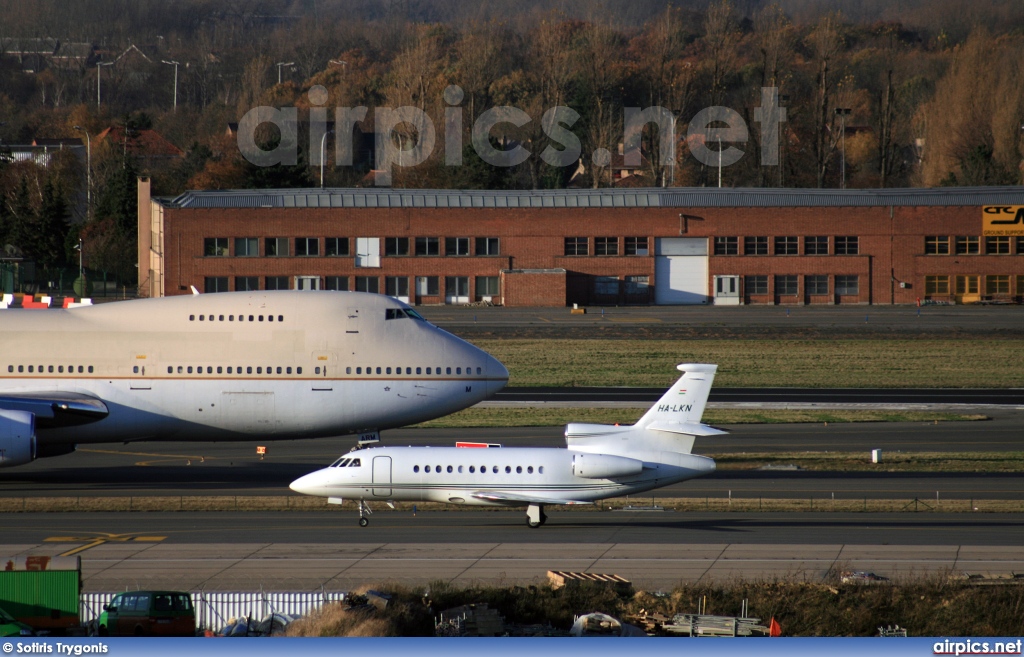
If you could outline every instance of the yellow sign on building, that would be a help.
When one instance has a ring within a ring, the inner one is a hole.
[[[983,220],[982,236],[1024,236],[1024,206],[1018,205],[1014,206],[982,206]]]

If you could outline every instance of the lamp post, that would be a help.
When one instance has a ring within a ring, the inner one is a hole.
[[[324,170],[326,137],[330,134],[334,132],[333,128],[332,130],[326,130],[322,137],[320,148],[320,188],[324,189]]]
[[[841,189],[845,189],[845,122],[846,118],[851,112],[850,108],[837,108],[835,110],[835,114],[840,117],[841,123],[841,138],[842,144],[841,148],[842,152],[841,161]]]
[[[282,82],[282,67],[287,66],[293,66],[295,62],[277,62],[276,65],[278,69],[278,84],[280,85]]]
[[[106,66],[112,66],[114,62],[97,62],[96,69],[97,67],[97,108],[100,109],[101,99],[101,67]]]
[[[179,62],[174,60],[169,61],[167,60],[162,60],[162,63],[174,66],[174,86],[173,109],[176,113],[177,99],[177,94],[178,72]]]
[[[347,77],[347,62],[342,60],[335,60],[331,59],[333,60],[329,60],[329,64],[338,65],[343,66],[343,78]]]
[[[74,129],[85,133],[87,140],[86,144],[87,148],[87,220],[91,220],[92,216],[91,215],[91,138],[88,131],[79,125],[75,125]]]

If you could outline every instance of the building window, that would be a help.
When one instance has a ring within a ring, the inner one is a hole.
[[[319,256],[319,242],[318,238],[307,238],[295,238],[295,256]]]
[[[648,237],[625,237],[625,255],[636,255],[645,256],[649,254],[648,247]]]
[[[723,236],[719,237],[714,237],[713,248],[714,255],[734,255],[738,254],[738,237],[732,236]]]
[[[495,276],[478,276],[476,279],[476,293],[478,297],[485,297],[483,296],[495,297],[499,295],[499,277]]]
[[[1016,254],[1020,255],[1024,254],[1024,236],[1017,236],[1016,239]]]
[[[990,275],[986,277],[986,294],[991,295],[1006,294],[1010,294],[1009,277],[1008,275]]]
[[[617,277],[601,276],[594,277],[594,294],[604,296],[618,296],[620,282]]]
[[[204,238],[204,256],[209,257],[220,257],[229,255],[228,246],[229,241],[228,238]]]
[[[372,277],[356,276],[356,291],[374,293],[379,293],[379,277]]]
[[[859,240],[858,236],[835,236],[835,255],[857,255],[859,252]]]
[[[835,293],[838,295],[859,295],[859,277],[856,275],[837,275],[835,278]]]
[[[469,293],[469,277],[446,277],[446,297],[450,300],[457,302],[468,301]]]
[[[259,289],[259,277],[255,276],[240,276],[235,278],[235,291],[255,291]]]
[[[1024,296],[1024,275],[1016,275],[1016,291],[1018,296]]]
[[[409,256],[409,237],[385,237],[385,256]]]
[[[258,250],[258,238],[235,238],[235,257],[255,257],[259,255]]]
[[[325,276],[324,280],[325,290],[342,291],[347,291],[349,280],[347,276]]]
[[[785,274],[784,276],[775,276],[775,294],[797,294],[797,280],[795,275],[791,274]]]
[[[477,256],[495,256],[500,254],[500,240],[496,237],[477,237],[475,240],[475,252]]]
[[[440,238],[436,237],[415,237],[415,256],[436,256],[440,255],[439,248]]]
[[[975,236],[955,236],[955,253],[958,255],[980,254],[979,241],[979,237]]]
[[[924,238],[924,255],[949,255],[949,235],[930,235]]]
[[[925,295],[949,295],[949,276],[925,276]]]
[[[204,289],[206,293],[228,292],[228,277],[205,277]]]
[[[774,241],[775,243],[775,255],[798,255],[799,251],[799,239],[795,236],[777,236]]]
[[[828,255],[828,236],[808,236],[804,238],[804,252],[805,255]]]
[[[588,237],[566,237],[564,240],[564,255],[569,256],[585,256],[589,254],[588,247]]]
[[[768,255],[768,236],[748,236],[744,238],[744,255]]]
[[[445,237],[445,256],[466,256],[470,255],[470,245],[469,238],[463,237]]]
[[[748,275],[744,277],[745,294],[750,295],[768,295],[768,275]]]
[[[986,254],[1010,254],[1010,236],[990,236],[985,238],[986,250]]]
[[[397,298],[408,298],[409,294],[409,279],[406,277],[399,277],[389,276],[385,278],[385,294]]]
[[[645,275],[629,275],[625,277],[625,290],[626,294],[632,296],[645,295],[649,295],[649,276]]]
[[[325,239],[325,256],[346,256],[350,255],[349,237],[329,237]]]
[[[614,256],[618,255],[618,237],[595,237],[595,255],[602,256]]]
[[[828,275],[809,275],[805,277],[805,293],[809,295],[828,295]]]
[[[285,290],[290,289],[289,281],[289,277],[285,276],[269,276],[265,278],[265,290]]]
[[[979,290],[978,280],[978,276],[965,276],[961,275],[955,277],[955,286],[956,294],[978,294]]]
[[[289,255],[287,238],[265,238],[265,255],[268,257],[286,257]]]
[[[416,278],[416,293],[418,297],[429,296],[439,296],[439,276],[421,276]]]

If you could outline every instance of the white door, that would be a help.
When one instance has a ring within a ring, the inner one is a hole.
[[[739,275],[716,275],[714,278],[714,305],[740,305],[739,284]]]
[[[356,250],[355,267],[372,267],[376,268],[380,267],[380,237],[356,237]]]
[[[657,238],[655,245],[655,302],[660,305],[679,304],[702,304],[708,302],[708,238]]]
[[[392,490],[390,486],[392,473],[391,469],[392,463],[391,457],[374,457],[372,467],[373,487],[372,491],[374,496],[383,497],[388,497],[392,495]]]

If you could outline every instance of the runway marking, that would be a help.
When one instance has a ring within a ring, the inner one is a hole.
[[[136,461],[134,465],[141,466],[147,466],[159,462],[186,460],[190,465],[192,460],[199,462],[205,462],[206,457],[201,455],[176,455],[155,453],[137,452],[130,452],[114,450],[84,449],[78,449],[77,452],[85,452],[97,454],[105,454],[127,456],[135,456],[156,457],[155,460]],[[211,460],[215,460],[220,457],[211,457]]]
[[[143,542],[152,543],[164,541],[166,536],[136,536],[132,534],[117,534],[96,532],[91,536],[58,536],[45,538],[43,542],[86,542],[86,544],[62,553],[57,556],[71,556],[109,542]]]
[[[617,318],[609,317],[608,321],[619,323],[663,323],[663,320],[652,318],[646,318],[642,317],[636,318]]]

